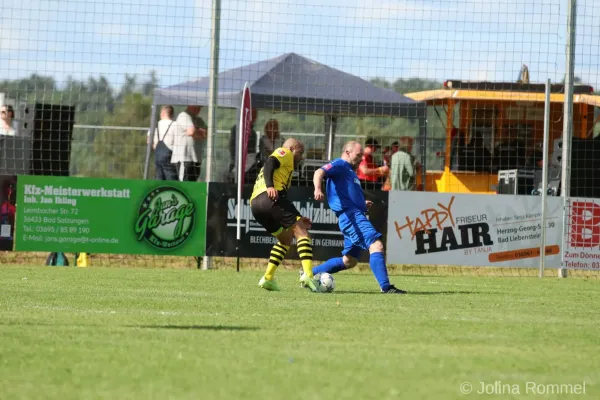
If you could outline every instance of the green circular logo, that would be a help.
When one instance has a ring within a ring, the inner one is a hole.
[[[195,205],[187,195],[180,190],[173,187],[164,186],[155,189],[148,193],[143,200],[140,206],[137,219],[135,225],[135,230],[138,241],[144,240],[154,247],[165,250],[173,249],[183,244],[190,236],[194,225]]]

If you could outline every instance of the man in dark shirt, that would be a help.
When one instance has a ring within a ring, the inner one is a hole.
[[[253,182],[256,178],[260,169],[258,156],[256,152],[257,135],[254,126],[257,119],[258,111],[256,108],[252,108],[252,119],[251,134],[248,140],[246,166],[244,170],[245,173],[244,178],[244,182]],[[237,157],[236,144],[238,134],[237,129],[237,123],[231,129],[231,133],[229,145],[230,161],[228,178],[230,182],[234,182],[237,175],[235,169],[235,165]]]
[[[373,154],[380,149],[378,141],[373,138],[367,138],[362,159],[357,170],[357,175],[364,189],[371,190],[381,190],[382,186],[381,180],[389,174],[389,166],[384,166],[378,167],[375,162]]]

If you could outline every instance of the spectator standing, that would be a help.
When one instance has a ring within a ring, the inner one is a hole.
[[[177,165],[172,163],[172,156],[175,143],[177,129],[173,121],[174,111],[173,106],[167,105],[161,108],[160,120],[154,133],[153,148],[155,151],[155,158],[156,180],[178,180],[178,176]]]
[[[392,155],[391,162],[391,190],[415,191],[415,158],[410,151],[409,144],[405,141],[404,141],[398,145],[398,151]]]
[[[191,105],[178,115],[175,123],[176,129],[176,139],[171,162],[177,164],[179,168],[179,180],[184,181],[198,181],[201,171],[201,166],[207,134],[206,125],[202,119],[198,116],[203,106]]]
[[[18,131],[18,127],[17,122],[14,120],[15,116],[14,108],[10,105],[3,105],[0,109],[0,135],[12,136],[16,136]]]
[[[389,173],[389,166],[384,166],[378,167],[375,163],[374,158],[374,154],[380,147],[376,139],[372,138],[368,138],[365,143],[364,154],[358,168],[357,175],[364,189],[377,190],[382,189],[382,185],[381,178],[387,176]]]
[[[257,135],[254,127],[258,115],[258,111],[256,108],[252,108],[252,118],[251,133],[247,145],[247,157],[244,172],[245,173],[244,182],[251,183],[255,181],[261,166],[259,162],[259,153],[256,152],[256,147]],[[231,129],[231,133],[229,145],[230,160],[229,171],[229,181],[234,182],[237,175],[235,172],[235,165],[237,157],[236,144],[238,133],[236,124]]]
[[[276,148],[282,147],[284,140],[280,135],[279,125],[277,120],[271,119],[265,124],[264,133],[261,137],[259,144],[260,156],[261,163],[263,166],[266,160],[273,152]]]
[[[383,150],[383,165],[386,166],[391,167],[391,159],[394,154],[398,151],[398,141],[392,142],[391,148],[386,146]],[[389,173],[384,179],[382,190],[387,191],[391,190],[391,178]]]

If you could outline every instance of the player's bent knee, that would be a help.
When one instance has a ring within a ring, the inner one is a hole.
[[[294,232],[294,236],[298,239],[307,237],[308,239],[310,236],[307,230],[303,229],[295,229]]]
[[[293,233],[288,230],[283,230],[280,234],[276,236],[280,243],[286,246],[291,246],[293,239]]]
[[[354,268],[357,265],[358,261],[356,258],[350,256],[344,255],[343,258],[344,265],[346,269]]]
[[[382,240],[378,240],[376,241],[370,245],[369,250],[370,253],[382,252],[384,251],[384,247],[382,242],[380,241]]]
[[[292,238],[288,238],[282,239],[283,238],[278,238],[279,242],[284,245],[287,246],[291,246],[293,241]]]
[[[299,221],[294,225],[293,230],[294,234],[297,238],[306,237],[310,237],[309,233],[308,232],[308,228],[307,224],[302,221]]]

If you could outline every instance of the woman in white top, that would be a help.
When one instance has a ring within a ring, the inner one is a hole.
[[[14,122],[15,114],[13,107],[9,105],[3,105],[0,109],[0,135],[15,136],[17,132],[17,125],[15,120]]]
[[[173,120],[174,110],[172,106],[168,105],[161,108],[161,118],[154,133],[153,146],[155,153],[155,158],[156,180],[178,180],[178,174],[176,165],[171,162],[172,155],[174,150],[177,128]]]

